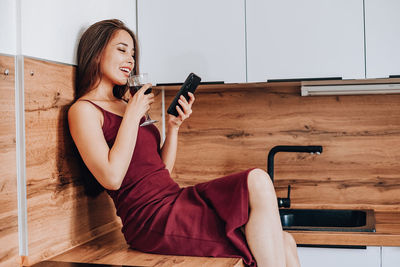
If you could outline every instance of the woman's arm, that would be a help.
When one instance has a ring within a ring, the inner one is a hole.
[[[113,146],[109,148],[102,131],[101,114],[94,106],[84,101],[79,101],[72,105],[68,113],[68,118],[71,135],[85,164],[101,185],[107,189],[114,190],[119,189],[130,163],[136,143],[138,129],[140,120],[149,108],[154,99],[154,94],[144,95],[144,91],[151,85],[145,85],[129,100],[119,129]]]
[[[166,167],[170,173],[171,174],[173,169],[176,157],[178,138],[178,133],[179,129],[177,128],[172,128],[170,126],[167,132],[166,138],[161,150],[161,157]]]
[[[189,98],[190,96],[189,103],[182,95],[179,101],[180,105],[182,106],[183,110],[179,108],[179,106],[176,107],[178,112],[178,117],[168,114],[168,122],[167,133],[165,141],[161,149],[161,157],[164,163],[171,174],[174,166],[176,157],[178,140],[178,135],[179,129],[184,120],[190,117],[192,110],[191,108],[195,99],[194,95],[191,93],[189,93]]]

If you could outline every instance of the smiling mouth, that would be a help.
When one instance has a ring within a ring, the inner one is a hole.
[[[120,68],[120,70],[128,74],[130,73],[130,69],[128,68]]]

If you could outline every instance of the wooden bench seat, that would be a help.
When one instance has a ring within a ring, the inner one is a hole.
[[[61,254],[50,259],[50,261],[87,263],[120,265],[127,266],[155,266],[159,267],[164,266],[208,266],[219,267],[234,266],[236,267],[243,266],[242,260],[238,258],[224,258],[202,257],[175,256],[143,253],[129,248],[125,241],[121,231],[117,229],[79,246],[71,249]]]

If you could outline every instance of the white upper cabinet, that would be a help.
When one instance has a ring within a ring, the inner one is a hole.
[[[363,0],[285,0],[281,1],[263,0],[246,0],[247,41],[248,75],[248,82],[265,81],[269,79],[340,77],[344,79],[365,78],[364,47]]]
[[[366,70],[367,78],[387,77],[390,75],[400,75],[400,18],[399,14],[400,10],[400,0],[365,0],[365,19],[366,41]]]
[[[190,72],[194,72],[202,78],[202,82],[210,81],[241,82],[246,82],[245,37],[245,17],[244,0],[145,0],[138,0],[138,36],[140,48],[140,64],[141,72],[148,72],[152,83],[172,83],[183,82]]]

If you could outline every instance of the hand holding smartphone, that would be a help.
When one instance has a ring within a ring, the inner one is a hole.
[[[183,95],[188,102],[190,98],[188,92],[194,93],[196,89],[200,83],[201,79],[200,77],[193,73],[190,73],[183,84],[179,91],[176,95],[169,107],[167,111],[167,113],[173,115],[177,117],[179,115],[177,111],[176,106],[178,106],[183,110],[182,106],[180,105],[178,101],[181,95]]]

